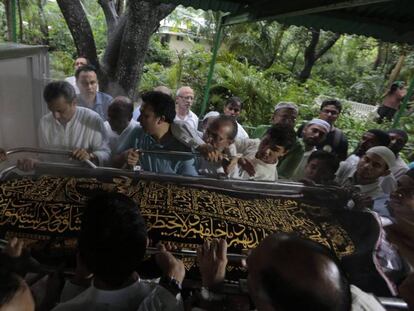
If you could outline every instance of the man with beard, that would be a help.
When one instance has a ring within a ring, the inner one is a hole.
[[[345,187],[351,187],[356,193],[360,202],[363,201],[364,203],[362,207],[372,208],[381,216],[388,218],[390,217],[389,211],[385,204],[388,199],[388,195],[384,193],[380,185],[380,177],[388,175],[395,162],[395,157],[393,152],[388,148],[384,146],[376,146],[367,150],[358,163],[356,167],[350,166],[343,166],[339,168],[336,177],[336,182]],[[354,203],[348,206],[353,207]]]
[[[297,181],[304,177],[304,171],[310,155],[317,150],[316,146],[321,143],[329,132],[331,127],[329,123],[323,120],[319,119],[313,119],[306,124],[304,128],[302,137],[299,141],[301,142],[303,148],[301,160],[297,166],[293,174],[291,179]]]

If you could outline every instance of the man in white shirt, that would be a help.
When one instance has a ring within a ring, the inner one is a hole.
[[[98,195],[90,200],[83,212],[81,229],[78,241],[78,265],[74,279],[67,281],[61,294],[60,303],[52,310],[57,311],[113,310],[118,311],[140,311],[161,310],[172,311],[183,310],[181,295],[181,285],[185,276],[185,270],[183,262],[177,259],[161,245],[155,259],[162,273],[161,281],[157,282],[141,279],[135,269],[144,258],[148,242],[148,237],[145,222],[139,211],[138,207],[132,199],[118,193],[104,193]]]
[[[247,180],[276,181],[278,178],[277,166],[279,158],[283,157],[293,146],[296,141],[296,134],[292,127],[284,125],[273,125],[265,134],[261,140],[257,139],[250,139],[236,140],[235,144],[237,156],[233,159],[227,170],[230,178]]]
[[[41,118],[39,129],[39,144],[41,148],[58,149],[72,151],[72,157],[81,161],[89,160],[101,165],[107,162],[110,157],[110,151],[107,142],[106,132],[103,121],[98,114],[86,108],[81,107],[77,107],[75,91],[69,83],[64,81],[56,81],[48,84],[45,88],[43,95],[50,112]],[[18,161],[19,168],[26,171],[32,170],[36,161],[32,159],[26,159]]]
[[[232,116],[237,119],[239,118],[243,105],[241,99],[237,97],[230,97],[225,105],[223,109],[223,112],[225,115]],[[237,122],[237,128],[238,126],[236,139],[238,140],[243,139],[247,139],[250,137],[249,136],[242,126]]]
[[[89,64],[89,63],[86,57],[81,56],[77,58],[74,63],[74,67],[75,73],[77,69],[81,67]],[[76,83],[76,78],[75,76],[72,76],[65,78],[65,81],[68,82],[74,87],[76,94],[79,94],[80,92],[78,87]]]
[[[139,122],[135,121],[132,117],[133,113],[133,105],[132,101],[128,98],[123,96],[115,97],[108,108],[108,121],[105,122],[105,126],[108,136],[109,146],[111,149],[112,154],[117,154],[121,152],[120,147],[124,145],[129,139],[135,128],[139,126]]]
[[[189,124],[188,125],[196,130],[198,129],[198,124],[199,120],[196,114],[191,111],[192,106],[194,101],[194,92],[192,88],[188,86],[183,86],[177,90],[176,97],[176,114],[175,121],[183,121]]]

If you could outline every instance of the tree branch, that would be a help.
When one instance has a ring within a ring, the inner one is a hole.
[[[70,31],[72,35],[78,54],[86,57],[92,65],[93,65],[97,68],[99,73],[99,68],[100,68],[96,50],[96,47],[91,27],[81,4],[79,0],[56,0],[64,17]]]
[[[336,33],[332,36],[332,37],[328,39],[324,46],[316,53],[315,54],[315,61],[317,60],[325,54],[336,42],[340,37],[340,34]]]
[[[107,34],[108,40],[118,24],[119,18],[116,8],[115,1],[113,0],[98,0],[98,2],[102,9],[104,13],[106,21],[107,27]]]

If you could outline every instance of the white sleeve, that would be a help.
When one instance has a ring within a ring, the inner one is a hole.
[[[139,307],[138,311],[184,311],[183,302],[180,294],[175,297],[168,290],[161,286],[156,286],[148,296],[144,300]]]
[[[241,140],[236,140],[235,143],[236,150],[238,154],[242,154],[244,156],[253,156],[257,153],[259,145],[260,145],[260,140],[258,139],[243,139]]]
[[[108,143],[108,138],[104,124],[104,123],[100,118],[96,120],[97,124],[96,129],[92,138],[92,152],[98,159],[100,167],[109,162],[111,154],[111,152]]]

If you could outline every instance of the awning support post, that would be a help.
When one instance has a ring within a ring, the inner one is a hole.
[[[222,21],[223,17],[224,16],[220,15],[219,20],[218,29],[215,35],[214,43],[213,52],[210,64],[209,69],[206,87],[205,86],[204,96],[202,104],[199,115],[200,117],[204,115],[207,107],[207,105],[209,98],[210,89],[212,81],[217,55],[220,45],[222,37],[223,31],[224,26]]]

